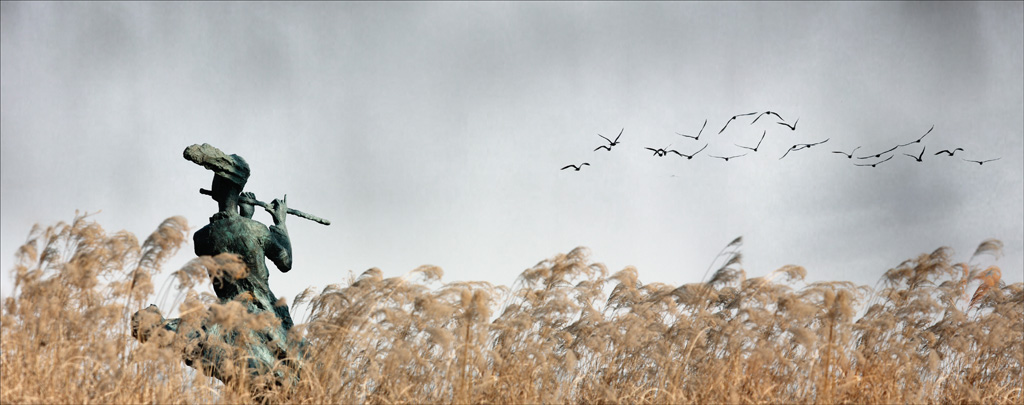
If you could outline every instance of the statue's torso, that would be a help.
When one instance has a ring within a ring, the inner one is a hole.
[[[195,252],[197,256],[214,256],[221,253],[231,253],[238,254],[246,264],[249,272],[245,280],[238,280],[252,285],[255,289],[269,292],[268,279],[269,274],[265,262],[265,247],[270,235],[268,228],[261,223],[238,215],[226,215],[221,212],[211,217],[211,223],[197,231],[194,236]],[[217,292],[219,298],[226,299],[232,298],[235,293],[234,289],[221,288]]]
[[[196,255],[216,255],[224,252],[239,254],[254,273],[259,273],[262,279],[266,279],[268,275],[264,260],[265,250],[265,245],[270,234],[268,228],[260,222],[237,215],[224,215],[219,213],[211,218],[211,223],[197,231],[194,237]]]
[[[276,226],[273,230],[259,222],[236,214],[218,213],[211,217],[211,222],[194,234],[195,252],[197,256],[213,256],[223,253],[239,254],[249,271],[245,278],[234,280],[214,280],[213,287],[219,299],[231,300],[241,293],[248,292],[252,294],[252,311],[271,310],[281,319],[285,330],[291,329],[293,323],[286,305],[276,307],[277,299],[269,287],[269,274],[264,257],[270,257],[283,270],[290,269],[290,243]]]

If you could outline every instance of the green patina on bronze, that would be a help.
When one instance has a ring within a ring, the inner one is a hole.
[[[286,215],[291,214],[328,224],[326,220],[287,208],[286,198],[273,200],[270,204],[262,203],[251,193],[241,193],[250,173],[248,163],[238,155],[228,155],[208,144],[197,144],[185,148],[184,158],[215,172],[211,188],[201,192],[211,196],[218,204],[219,211],[210,217],[210,222],[194,234],[195,254],[201,257],[210,256],[218,263],[226,261],[225,254],[236,254],[244,264],[244,271],[210,273],[214,290],[221,303],[241,302],[250,314],[270,313],[280,321],[272,327],[256,330],[240,329],[236,326],[230,330],[207,319],[199,327],[183,330],[181,319],[164,319],[154,304],[132,316],[133,335],[144,342],[155,328],[163,328],[184,338],[182,357],[190,366],[203,368],[205,372],[225,382],[233,378],[225,369],[223,362],[228,356],[224,346],[245,346],[249,375],[260,376],[273,369],[278,376],[283,376],[278,361],[294,366],[297,359],[301,359],[303,342],[289,342],[288,333],[294,324],[286,304],[278,305],[278,300],[269,287],[269,274],[265,259],[270,259],[281,272],[288,272],[292,265],[292,251],[286,223]],[[273,219],[274,225],[268,226],[251,219],[255,204],[264,207]],[[296,374],[288,373],[291,379],[298,379]]]
[[[291,270],[291,248],[288,234],[283,222],[269,227],[233,212],[229,213],[219,212],[210,218],[210,223],[195,233],[194,238],[195,252],[197,256],[215,256],[222,253],[234,253],[241,256],[249,272],[244,278],[233,280],[229,277],[219,277],[214,279],[214,290],[220,300],[230,300],[236,298],[239,294],[247,292],[253,295],[253,311],[273,310],[281,321],[286,331],[292,327],[293,322],[286,306],[275,306],[278,300],[270,289],[268,281],[269,273],[265,265],[264,257],[270,259],[283,273]]]

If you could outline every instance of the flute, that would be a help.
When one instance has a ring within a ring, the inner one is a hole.
[[[293,215],[325,225],[330,225],[330,221],[301,211],[289,208],[287,214]],[[262,207],[266,209],[272,209],[270,205],[261,201],[249,198],[243,195],[239,195],[239,202]],[[213,196],[212,191],[200,188],[200,193],[209,196]]]

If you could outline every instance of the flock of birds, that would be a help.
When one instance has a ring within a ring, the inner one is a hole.
[[[851,160],[855,158],[859,161],[870,159],[879,159],[873,162],[857,163],[853,165],[864,167],[875,167],[892,159],[900,148],[918,144],[934,130],[934,124],[930,129],[917,139],[903,144],[898,144],[882,152],[860,156],[854,156],[861,147],[860,145],[848,153],[840,150],[831,151],[835,154],[839,154]],[[748,125],[753,125],[764,116],[773,116],[778,119],[777,124],[795,132],[799,122],[799,118],[790,125],[778,112],[770,111],[755,112],[733,115],[718,132],[719,136],[728,128],[730,124],[742,117],[756,116]],[[694,152],[687,154],[674,149],[668,149],[671,145],[663,147],[644,147],[655,157],[663,157],[673,154],[688,160],[692,159],[706,149],[711,143],[707,142]],[[736,159],[759,151],[767,133],[766,128],[755,146],[732,144],[738,148],[749,151],[741,154],[722,156],[707,154],[711,158],[721,159],[727,162],[731,159]],[[594,152],[604,150],[611,152],[612,148],[620,144],[619,140],[624,132],[624,127],[614,139],[597,134],[608,143],[594,148]],[[830,138],[821,141],[796,144],[790,147],[778,160],[785,158],[789,153],[811,148],[828,142]],[[676,132],[677,135],[699,142],[709,121],[705,119],[703,125],[696,135],[689,135]],[[916,153],[902,153],[918,162],[922,162],[926,149],[926,145],[921,144],[922,149]],[[951,150],[946,149],[935,152],[933,156],[945,155],[951,157],[965,149],[958,147]],[[559,170],[573,169],[578,172],[585,166],[589,166],[588,161],[578,164],[572,164],[564,166]],[[967,162],[976,163],[980,165],[1001,159],[996,158],[984,160],[961,159]]]

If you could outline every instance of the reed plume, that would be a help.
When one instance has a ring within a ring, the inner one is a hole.
[[[308,289],[290,301],[293,312],[307,314],[291,331],[290,341],[305,341],[301,356],[282,347],[276,367],[261,374],[248,372],[243,346],[275,320],[246,312],[244,295],[222,304],[210,292],[210,282],[245,273],[233,256],[198,257],[172,273],[179,318],[171,329],[160,312],[143,310],[135,320],[126,315],[144,307],[155,295],[152,279],[187,238],[187,225],[180,217],[167,220],[141,244],[128,232],[107,233],[84,215],[70,223],[32,229],[27,243],[18,250],[14,272],[15,293],[3,303],[0,357],[0,402],[83,402],[480,403],[724,403],[753,402],[843,403],[942,402],[1021,403],[1024,366],[1024,283],[1006,284],[995,261],[1002,251],[1001,241],[985,240],[966,262],[954,262],[949,247],[921,254],[886,271],[875,288],[844,282],[805,282],[809,270],[792,264],[766,273],[743,268],[740,237],[727,245],[700,279],[679,286],[641,280],[641,271],[631,266],[612,273],[583,247],[550,257],[523,271],[511,288],[480,282],[443,282],[443,269],[426,265],[396,277],[374,268],[322,289]],[[231,376],[225,385],[210,377],[201,350],[215,351],[219,369]],[[131,322],[146,338],[142,344],[131,336]]]

